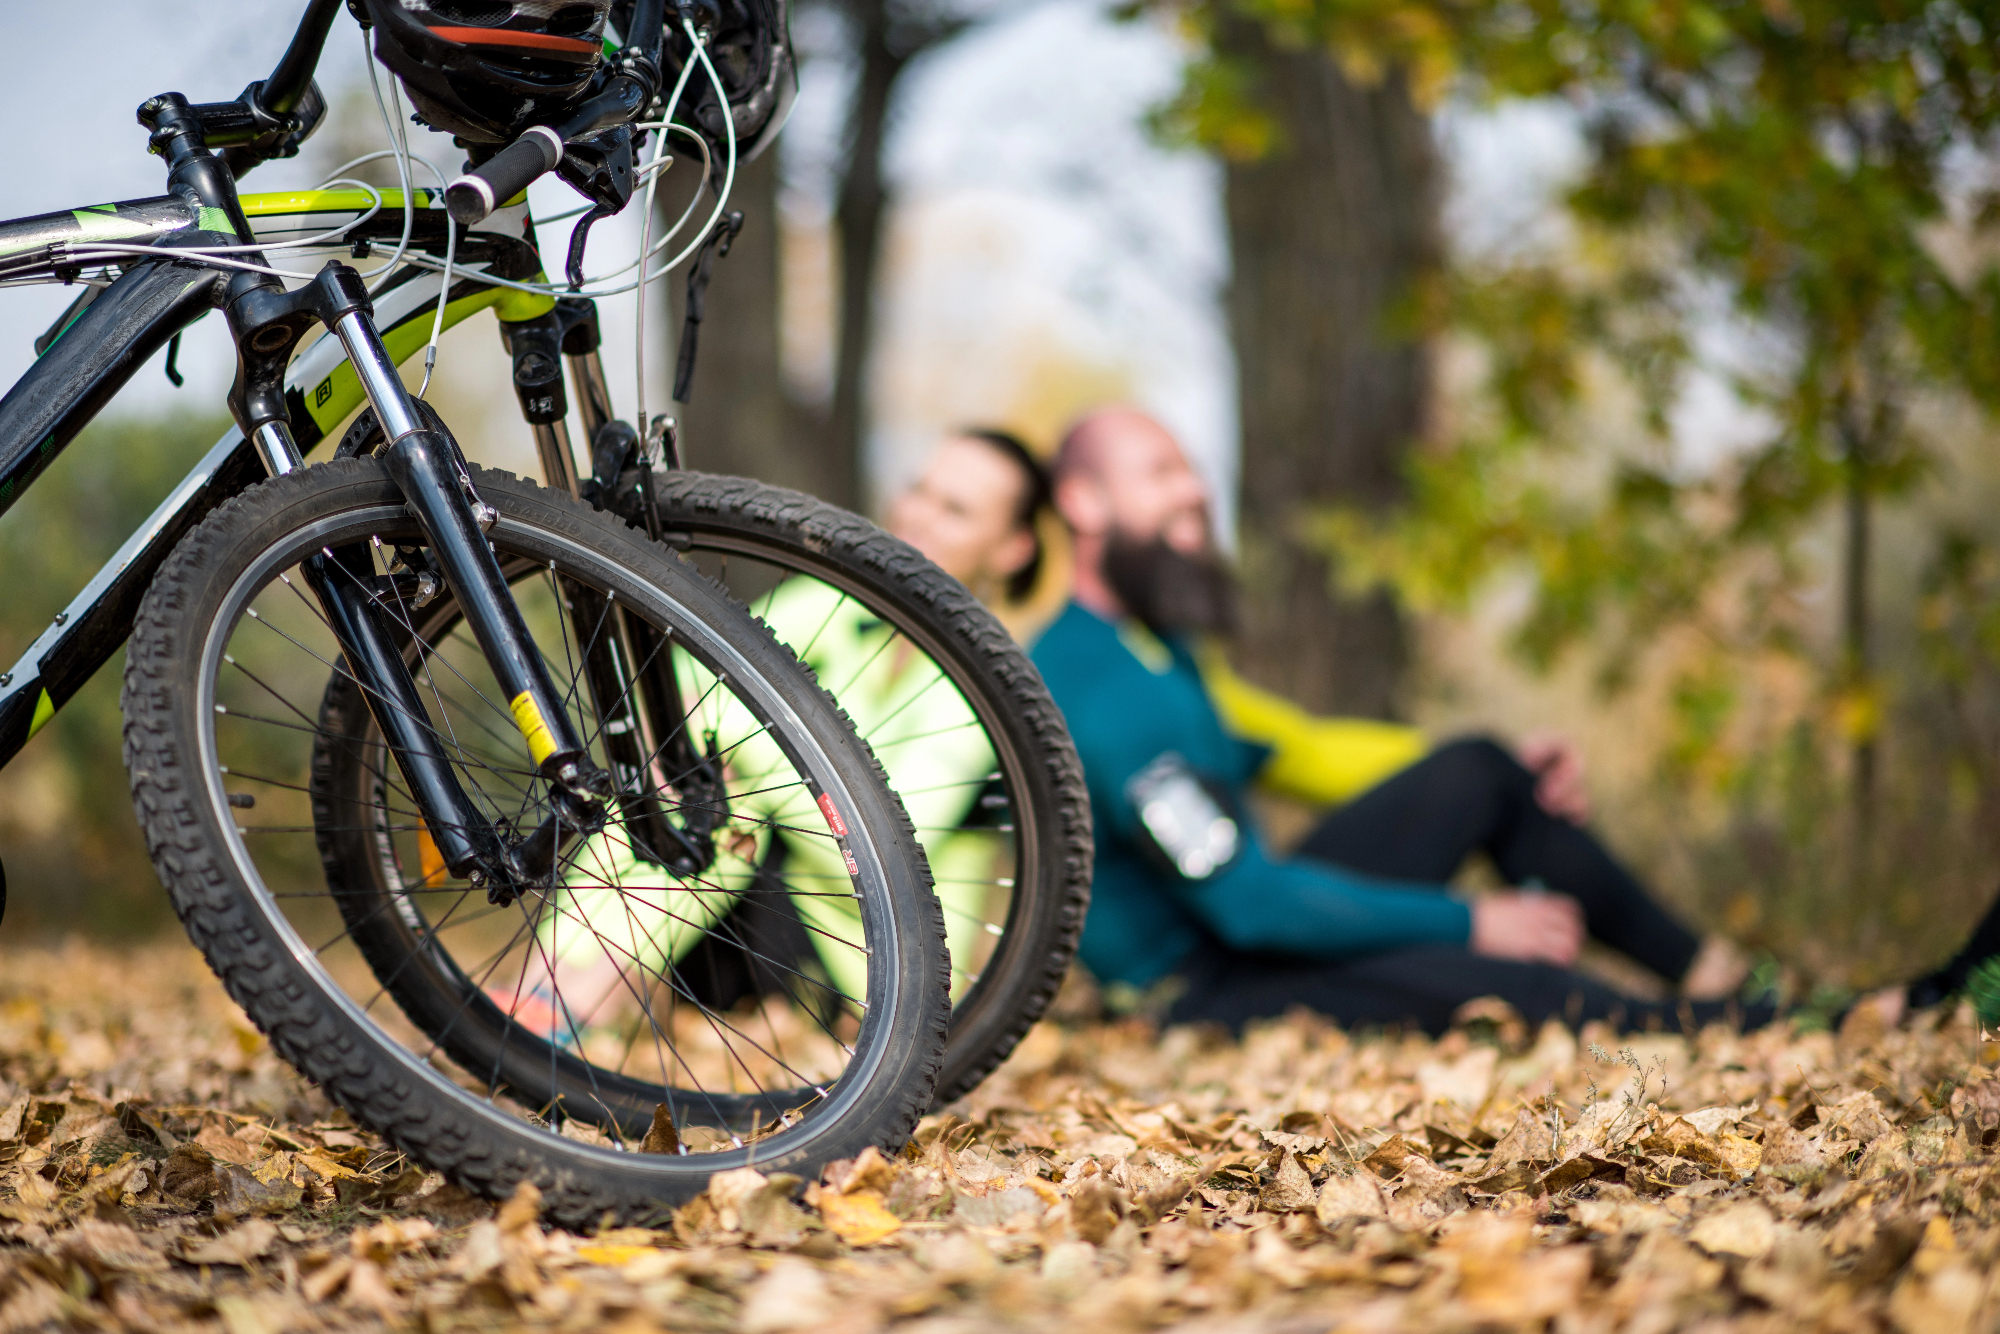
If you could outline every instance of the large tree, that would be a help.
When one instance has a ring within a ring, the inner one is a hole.
[[[1215,52],[1237,76],[1269,129],[1256,143],[1226,156],[1226,202],[1233,268],[1228,310],[1237,357],[1242,441],[1241,527],[1244,617],[1236,652],[1247,675],[1314,708],[1393,717],[1408,658],[1404,620],[1387,590],[1349,597],[1337,590],[1324,552],[1305,539],[1312,516],[1333,504],[1383,510],[1401,500],[1404,452],[1422,428],[1431,384],[1426,349],[1403,312],[1438,255],[1438,164],[1428,120],[1413,104],[1407,78],[1398,71],[1365,83],[1344,72],[1323,43],[1287,39],[1259,19],[1231,12],[1215,24]]]
[[[1957,527],[1904,539],[1909,564],[1931,567],[1922,607],[1896,627],[1884,619],[1880,513],[1946,464],[1936,421],[2000,413],[2000,267],[1992,262],[1993,168],[2000,137],[2000,8],[1985,0],[1706,1],[1687,7],[1636,0],[1376,1],[1402,32],[1428,31],[1462,64],[1469,91],[1559,99],[1577,112],[1584,154],[1563,205],[1577,245],[1459,266],[1444,303],[1482,343],[1492,375],[1459,415],[1465,430],[1412,469],[1416,504],[1376,543],[1346,543],[1350,560],[1376,561],[1406,590],[1465,597],[1498,567],[1532,580],[1519,640],[1539,662],[1586,635],[1602,646],[1613,678],[1676,629],[1677,769],[1710,775],[1742,812],[1768,781],[1779,801],[1820,812],[1819,788],[1845,785],[1846,818],[1799,820],[1802,859],[1844,845],[1842,878],[1880,904],[1881,888],[1933,854],[1950,800],[1926,800],[1894,848],[1882,841],[1884,741],[1897,710],[1934,692],[1956,707],[1970,673],[2000,662],[2000,638],[1981,638],[1977,567],[1992,564],[1993,535]],[[1755,352],[1707,364],[1744,402],[1750,439],[1721,461],[1691,462],[1669,426],[1687,375],[1724,319]],[[1993,773],[1961,736],[1900,761],[1907,791],[1943,772]],[[1611,378],[1635,390],[1646,411],[1619,450],[1608,449],[1599,387]],[[1354,5],[1312,0],[1303,6],[1336,49]],[[1904,646],[1903,683],[1891,681],[1885,630]],[[1737,705],[1784,693],[1753,726]],[[1774,759],[1781,724],[1799,762]],[[1352,514],[1333,533],[1362,534],[1372,525]],[[1772,672],[1801,686],[1772,692]]]
[[[884,171],[884,154],[895,88],[913,58],[962,30],[967,21],[945,0],[816,0],[841,18],[855,77],[846,114],[834,212],[838,294],[835,331],[836,365],[830,406],[821,408],[795,401],[784,392],[780,354],[779,153],[772,151],[740,170],[731,205],[745,212],[744,228],[727,259],[715,263],[699,343],[697,386],[682,414],[690,464],[805,489],[836,504],[857,509],[865,499],[863,447],[868,418],[867,381],[883,238],[893,199]],[[678,333],[685,308],[684,287],[676,280],[670,316]],[[677,215],[685,199],[669,199],[662,212]]]
[[[884,152],[895,88],[915,57],[958,33],[968,22],[948,0],[836,0],[850,27],[855,76],[846,135],[846,160],[837,191],[835,222],[839,266],[835,372],[831,406],[824,436],[830,490],[820,494],[838,504],[856,508],[864,498],[862,450],[868,423],[867,376],[874,335],[877,277],[892,194],[884,170]]]
[[[822,454],[813,448],[799,408],[788,396],[782,374],[780,328],[781,237],[778,211],[779,153],[774,149],[740,168],[730,204],[745,217],[728,255],[713,262],[698,340],[697,373],[688,403],[679,406],[684,456],[690,467],[741,475],[821,494],[839,483]],[[673,298],[669,315],[677,339],[686,310],[685,275],[678,272],[671,281]],[[686,203],[678,197],[663,204],[662,213],[676,216]],[[670,338],[665,347],[670,356],[677,344]]]

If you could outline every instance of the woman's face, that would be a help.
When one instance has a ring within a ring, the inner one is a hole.
[[[1017,465],[981,440],[955,436],[940,444],[919,480],[890,504],[886,526],[891,533],[909,543],[960,582],[981,593],[1025,566],[1035,550],[1032,534],[1015,524],[1026,483]]]

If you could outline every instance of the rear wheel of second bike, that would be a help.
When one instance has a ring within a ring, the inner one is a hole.
[[[665,540],[745,602],[814,671],[882,763],[915,822],[935,876],[952,954],[952,1023],[936,1104],[958,1098],[991,1073],[1046,1010],[1071,965],[1087,909],[1092,861],[1091,815],[1082,769],[1062,715],[1026,654],[976,597],[913,548],[860,517],[807,495],[739,477],[680,471],[654,474],[654,491]],[[735,951],[719,941],[711,950],[725,957]]]
[[[209,518],[176,552],[149,592],[127,660],[127,758],[149,849],[193,938],[273,1046],[364,1123],[466,1188],[492,1196],[532,1179],[553,1219],[572,1224],[651,1217],[729,1167],[806,1171],[869,1146],[900,1146],[931,1099],[948,1017],[947,965],[938,906],[908,820],[864,744],[792,654],[710,580],[614,517],[503,474],[474,473],[480,495],[499,512],[490,540],[593,759],[620,774],[621,792],[600,832],[570,839],[547,881],[501,902],[449,873],[301,569],[326,552],[395,625],[433,728],[473,803],[499,830],[534,830],[550,797],[448,589],[424,579],[425,543],[380,462],[353,458],[261,484]],[[820,946],[814,967],[787,967],[782,986],[721,1008],[688,977],[688,951],[752,902],[777,846],[798,847],[779,891]],[[615,767],[634,736],[645,739],[640,764]],[[667,754],[696,757],[668,773]]]

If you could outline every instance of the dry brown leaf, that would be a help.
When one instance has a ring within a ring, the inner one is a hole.
[[[354,1233],[348,1241],[351,1254],[383,1263],[399,1254],[423,1248],[438,1236],[438,1228],[426,1218],[388,1219]]]
[[[1725,1132],[1716,1137],[1716,1146],[1724,1168],[1733,1176],[1740,1179],[1752,1176],[1761,1164],[1763,1151],[1761,1146],[1748,1138]]]
[[[213,1158],[206,1150],[184,1142],[162,1164],[159,1174],[159,1188],[170,1206],[184,1212],[190,1211],[214,1197],[220,1187]]]
[[[830,1164],[825,1173],[826,1184],[839,1193],[868,1190],[885,1193],[893,1186],[898,1175],[898,1167],[890,1162],[874,1147],[870,1146],[854,1159]]]
[[[748,1167],[716,1174],[711,1180],[707,1192],[723,1231],[744,1233],[752,1245],[781,1248],[797,1245],[804,1237],[808,1219],[791,1201],[801,1178],[785,1173],[768,1177]]]
[[[1784,1123],[1779,1123],[1767,1128],[1761,1145],[1760,1170],[1793,1184],[1816,1181],[1825,1175],[1826,1157],[1820,1146]]]
[[[1990,1285],[1987,1275],[1961,1251],[1948,1219],[1936,1214],[1925,1225],[1920,1243],[1909,1261],[1908,1271],[1892,1293],[1889,1305],[1890,1320],[1904,1334],[1968,1334]]]
[[[219,1221],[228,1222],[255,1215],[272,1216],[288,1213],[302,1203],[303,1190],[284,1177],[264,1182],[242,1167],[231,1163],[216,1163],[213,1176],[218,1186],[213,1198],[214,1215]]]
[[[1542,1321],[1574,1306],[1592,1266],[1589,1249],[1578,1245],[1533,1253],[1533,1229],[1524,1219],[1489,1216],[1472,1219],[1445,1238],[1440,1250],[1455,1261],[1459,1284],[1458,1299],[1476,1319],[1514,1325]]]
[[[795,1259],[781,1259],[747,1289],[737,1328],[744,1334],[781,1334],[785,1331],[821,1328],[837,1314],[838,1306],[823,1276],[812,1263]]]
[[[290,1294],[282,1290],[258,1295],[230,1294],[215,1298],[215,1309],[226,1334],[287,1334],[312,1327],[316,1323],[312,1314]]]
[[[1387,1204],[1380,1186],[1372,1173],[1363,1171],[1344,1176],[1330,1176],[1321,1186],[1316,1206],[1316,1216],[1321,1224],[1330,1228],[1349,1218],[1374,1219],[1386,1217]]]
[[[1518,1165],[1537,1165],[1551,1163],[1555,1157],[1554,1132],[1546,1115],[1524,1106],[1518,1112],[1514,1124],[1493,1148],[1482,1175],[1490,1177]]]
[[[1623,1165],[1616,1161],[1588,1153],[1580,1153],[1551,1168],[1536,1184],[1543,1191],[1558,1193],[1570,1190],[1588,1181],[1599,1180],[1622,1180],[1625,1173]],[[1501,1194],[1506,1189],[1526,1189],[1524,1186],[1505,1185],[1499,1180],[1489,1178],[1476,1184],[1485,1193]],[[1502,1176],[1521,1170],[1517,1168]]]
[[[1703,1135],[1713,1138],[1735,1127],[1756,1111],[1754,1104],[1747,1104],[1740,1106],[1713,1106],[1701,1108],[1684,1113],[1682,1118]]]
[[[1277,1154],[1277,1168],[1271,1179],[1263,1187],[1259,1196],[1260,1207],[1274,1213],[1309,1212],[1316,1207],[1316,1194],[1309,1174],[1294,1152],[1280,1150]]]
[[[1391,1221],[1405,1227],[1421,1227],[1466,1208],[1469,1202],[1463,1181],[1456,1175],[1440,1169],[1418,1155],[1413,1154],[1405,1161],[1403,1174],[1394,1182],[1389,1215]]]
[[[0,1141],[12,1141],[21,1137],[26,1117],[33,1100],[30,1094],[24,1090],[9,1101],[4,1110],[0,1110]]]
[[[181,1259],[191,1264],[219,1264],[243,1267],[269,1253],[279,1240],[277,1226],[263,1219],[253,1219],[228,1232],[210,1238],[185,1240],[177,1253]]]
[[[211,1120],[194,1139],[194,1143],[207,1150],[213,1158],[246,1167],[256,1162],[261,1155],[251,1144],[227,1132],[219,1122]]]
[[[1865,1146],[1894,1130],[1894,1124],[1872,1092],[1861,1092],[1832,1105],[1821,1104],[1814,1109],[1822,1134],[1833,1134]]]
[[[1541,1174],[1534,1165],[1524,1162],[1515,1164],[1500,1172],[1469,1183],[1469,1189],[1483,1195],[1500,1195],[1515,1191],[1523,1191],[1533,1194],[1540,1194],[1543,1190]]]
[[[1755,1201],[1743,1201],[1728,1205],[1699,1219],[1689,1231],[1689,1241],[1712,1255],[1727,1255],[1750,1259],[1759,1259],[1769,1254],[1777,1239],[1777,1223],[1769,1209]]]
[[[1420,1156],[1410,1147],[1401,1134],[1395,1134],[1360,1161],[1359,1165],[1385,1179],[1392,1179],[1403,1170],[1407,1159]]]
[[[1482,1045],[1450,1061],[1431,1061],[1418,1064],[1416,1076],[1424,1104],[1451,1103],[1466,1112],[1474,1111],[1484,1104],[1494,1083],[1499,1054],[1496,1048]]]
[[[324,1180],[334,1181],[356,1177],[360,1175],[355,1169],[329,1155],[308,1149],[295,1155],[295,1163],[308,1169]]]
[[[655,1107],[650,1127],[640,1143],[639,1152],[649,1154],[661,1155],[677,1153],[680,1147],[680,1138],[669,1108],[666,1103],[658,1103]]]
[[[1085,1178],[1069,1196],[1070,1224],[1079,1237],[1094,1244],[1102,1244],[1116,1228],[1123,1215],[1125,1204],[1121,1191],[1100,1178]]]
[[[348,1256],[337,1256],[303,1277],[300,1284],[301,1291],[313,1304],[327,1301],[344,1286],[353,1268],[354,1260]]]
[[[61,1238],[60,1249],[63,1254],[79,1261],[100,1276],[110,1273],[156,1273],[169,1268],[158,1239],[143,1235],[129,1225],[98,1220],[83,1220]]]
[[[823,1191],[817,1196],[820,1215],[827,1228],[850,1246],[863,1247],[877,1244],[901,1229],[903,1222],[886,1209],[881,1195],[869,1188],[843,1194]]]
[[[965,1226],[987,1228],[1004,1228],[1018,1219],[1039,1219],[1045,1211],[1045,1203],[1038,1193],[1026,1187],[1016,1187],[981,1195],[962,1195],[958,1197],[951,1215],[951,1221]]]
[[[368,1259],[354,1259],[349,1269],[343,1291],[342,1305],[374,1311],[386,1320],[393,1318],[403,1304],[381,1268]]]
[[[496,1212],[495,1221],[501,1233],[515,1235],[539,1230],[542,1194],[532,1181],[520,1180]]]
[[[1710,1168],[1724,1168],[1725,1161],[1720,1149],[1713,1140],[1683,1118],[1674,1117],[1657,1126],[1638,1146],[1645,1152],[1658,1157],[1675,1157]]]

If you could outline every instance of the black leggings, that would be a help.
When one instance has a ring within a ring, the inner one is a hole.
[[[1485,852],[1509,884],[1539,883],[1580,902],[1588,935],[1673,982],[1684,976],[1698,949],[1698,938],[1668,913],[1588,832],[1543,810],[1535,797],[1536,777],[1508,751],[1486,739],[1452,742],[1329,814],[1301,845],[1299,855],[1390,878],[1438,883],[1448,880],[1473,852]],[[1629,997],[1570,969],[1477,956],[1464,947],[1432,946],[1385,952],[1333,963],[1236,952],[1211,943],[1184,970],[1189,987],[1170,1012],[1175,1021],[1217,1021],[1233,1027],[1301,1005],[1351,1025],[1412,1023],[1432,1033],[1444,1031],[1460,1004],[1480,996],[1499,995],[1535,1024],[1553,1016],[1574,1023],[1597,1018],[1630,1028],[1678,1028],[1734,1015],[1747,1023],[1763,1022],[1768,1014],[1743,1012],[1732,1003],[1646,1002]]]

